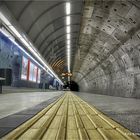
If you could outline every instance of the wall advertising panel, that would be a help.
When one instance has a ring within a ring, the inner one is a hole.
[[[38,67],[38,74],[37,83],[40,83],[41,71]]]
[[[28,59],[23,56],[22,59],[22,66],[21,75],[21,79],[26,80],[27,80],[28,72]]]
[[[38,67],[31,62],[30,61],[30,65],[29,76],[29,81],[36,82],[37,82],[37,78],[38,72],[37,74],[38,69],[37,71]]]
[[[34,65],[31,61],[30,63],[30,67],[29,76],[29,81],[33,81],[34,71]]]
[[[37,68],[38,70],[37,66],[34,65],[33,72],[33,82],[36,82],[37,76]]]
[[[41,70],[29,60],[25,57],[23,55],[22,59],[22,63],[21,78],[23,80],[28,80],[34,82],[40,83],[40,78],[41,80],[40,76],[41,74]]]

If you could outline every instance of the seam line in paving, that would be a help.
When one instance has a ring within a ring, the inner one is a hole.
[[[1,119],[0,120],[0,138],[7,134],[8,133],[15,129],[19,126],[33,117],[42,110],[47,107],[47,106],[55,101],[63,95],[58,95],[60,96],[56,96],[50,99],[49,99],[46,101],[41,102],[41,103],[29,108],[13,114],[11,115],[9,115]]]
[[[71,92],[67,92],[57,100],[49,105],[49,106],[45,108],[32,118],[8,134],[4,137],[1,139],[8,140],[13,140],[17,139],[22,140],[40,140],[38,139],[47,140],[139,140],[139,137],[138,137],[134,135],[126,135],[131,133],[130,131],[111,119],[98,110],[93,106],[90,105],[77,96],[75,95]]]

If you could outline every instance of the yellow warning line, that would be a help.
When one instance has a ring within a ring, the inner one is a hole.
[[[131,134],[131,132],[122,126],[106,116],[95,108],[96,107],[91,106],[81,99],[75,95],[70,92],[66,92],[66,94],[62,97],[53,103],[51,104],[36,115],[34,117],[17,128],[1,139],[8,140],[40,140],[38,139],[47,140],[139,140],[139,137],[138,137],[134,135],[128,135],[126,134]]]

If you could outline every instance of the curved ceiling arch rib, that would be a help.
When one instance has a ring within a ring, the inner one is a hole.
[[[51,46],[55,49],[58,45],[60,47],[58,49],[62,47],[59,45],[64,45],[62,46],[66,45],[66,40],[64,39],[60,40],[58,40],[57,43],[57,45]],[[72,47],[75,43],[76,44],[78,37],[72,37],[71,39],[72,41],[72,45],[71,43]]]
[[[64,53],[59,55],[54,59],[50,58],[48,61],[51,66],[52,64],[53,63],[58,61],[55,61],[63,57],[64,61],[66,59],[66,55]]]
[[[47,47],[45,51],[44,56],[46,59],[46,55],[50,53],[51,53],[51,52],[53,48],[53,52],[57,53],[55,52],[57,49],[61,49],[61,47],[66,45],[66,43],[65,39],[61,39],[63,40],[59,40],[58,39],[57,44],[53,44],[51,47]],[[77,37],[72,37],[74,38],[70,38],[72,39],[71,44],[71,48],[73,48],[73,46],[77,44]],[[66,49],[66,48],[65,47],[65,49]],[[63,51],[63,50],[62,49],[62,51]]]
[[[58,39],[57,43],[58,44],[50,47],[54,49],[54,51],[57,49],[61,49],[61,46],[65,46],[66,44],[66,40],[64,39],[63,39],[59,41]],[[72,40],[73,40],[71,45],[74,46],[72,45],[76,44],[76,41],[77,37],[73,37]],[[49,49],[48,52],[48,54],[51,49],[47,48]]]
[[[27,31],[27,34],[29,34],[29,32],[30,32],[32,28],[41,17],[51,10],[55,9],[56,7],[60,5],[66,3],[64,2],[58,2],[58,3],[50,7],[41,13],[29,27]]]
[[[64,65],[65,61],[64,63],[64,60],[60,60],[62,59],[59,60],[55,63],[52,65],[52,68],[58,67]]]
[[[58,60],[61,56],[65,55],[65,54],[64,50],[62,53],[62,51],[58,53],[55,60],[53,59],[54,58],[50,59],[56,61],[57,58]],[[71,54],[72,57],[74,55],[74,51],[72,51]]]
[[[59,51],[55,59],[51,58],[53,59],[49,62],[53,61],[56,62],[58,58],[59,59],[66,53],[60,52]],[[71,56],[74,56],[74,52],[73,53],[72,51]],[[49,60],[50,60],[50,58],[46,59]],[[65,61],[66,61],[66,60],[65,59]]]
[[[56,60],[58,61],[51,66],[54,67],[58,65],[60,63],[64,62],[64,60],[60,59],[58,60]]]
[[[60,27],[59,28],[52,32],[48,35],[42,40],[41,44],[38,45],[41,47],[42,47],[45,42],[45,40],[46,42],[48,38],[54,34],[57,34],[55,33],[60,31],[58,30],[62,30],[66,28],[68,26],[65,25]],[[72,24],[70,25],[71,27],[74,26],[79,26],[81,24],[77,23]]]
[[[47,47],[51,47],[49,46],[56,40],[62,37],[66,37],[67,33],[65,33],[57,37],[51,41],[49,43],[47,46]],[[47,48],[44,47],[42,51],[44,57],[44,53],[46,53],[45,50]],[[71,32],[71,35],[76,34],[79,32],[77,31],[73,32]],[[41,49],[40,48],[40,50],[41,50]]]
[[[59,20],[63,20],[64,21],[67,16],[68,15],[63,15],[65,16],[61,16],[55,19],[44,26],[38,33],[35,37],[33,41],[34,43],[36,41],[39,36],[40,36],[42,32],[48,28],[48,27],[54,23]],[[71,16],[81,16],[81,13],[73,13],[71,14],[69,15]]]
[[[64,60],[60,60],[57,64],[56,62],[54,66],[59,66],[63,64],[64,66],[65,61]]]
[[[59,49],[55,52],[56,56],[60,53],[64,51],[65,49],[66,51],[65,46],[66,45],[62,46],[61,45],[61,49]],[[45,57],[47,61],[50,56],[48,55],[47,55]],[[72,55],[75,50],[72,49],[71,52]]]
[[[57,63],[56,68],[61,69],[63,68],[64,70],[63,65],[64,67],[64,62],[58,64]],[[62,72],[61,71],[61,73],[62,73]]]
[[[63,60],[65,62],[66,57],[67,56],[63,55],[62,56],[57,58],[55,61],[51,61],[50,65],[52,66],[52,65],[56,63],[60,60]]]
[[[65,62],[63,60],[61,64],[61,62],[56,65],[56,66],[62,68],[60,67],[65,65]]]
[[[25,12],[27,8],[31,5],[34,0],[29,0],[25,6],[23,8],[19,14],[17,18],[18,22],[20,19],[20,17],[24,14],[24,10]]]
[[[57,73],[61,76],[61,75],[65,70],[65,63],[63,62],[59,64],[56,64],[58,65],[51,67],[55,70],[56,70]],[[63,57],[63,59],[64,59],[64,58]]]
[[[66,48],[66,41],[64,40],[59,42],[58,43],[58,44],[54,46],[52,47],[55,48],[58,46],[60,47],[55,50],[54,51],[56,55],[58,53],[56,52],[62,51],[66,50],[65,46]],[[46,58],[46,61],[48,59],[49,55],[48,54],[51,54],[51,48],[49,51],[48,49],[46,50],[47,54],[45,56],[44,54],[44,58]],[[72,46],[72,50],[73,50],[73,46],[76,45],[77,41],[77,38],[76,37],[71,39],[74,40],[71,45]],[[61,43],[61,47],[59,44],[59,43]],[[48,57],[46,57],[47,55]],[[62,43],[63,43],[63,44],[62,45]],[[63,49],[64,50],[62,50],[62,49]]]

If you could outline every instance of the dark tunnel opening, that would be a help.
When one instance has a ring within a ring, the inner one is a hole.
[[[69,81],[71,82],[67,82],[64,86],[64,89],[68,89],[67,88],[71,90],[72,91],[79,91],[79,85],[74,81]]]
[[[79,85],[74,81],[70,81],[69,86],[70,90],[73,91],[79,91]]]

